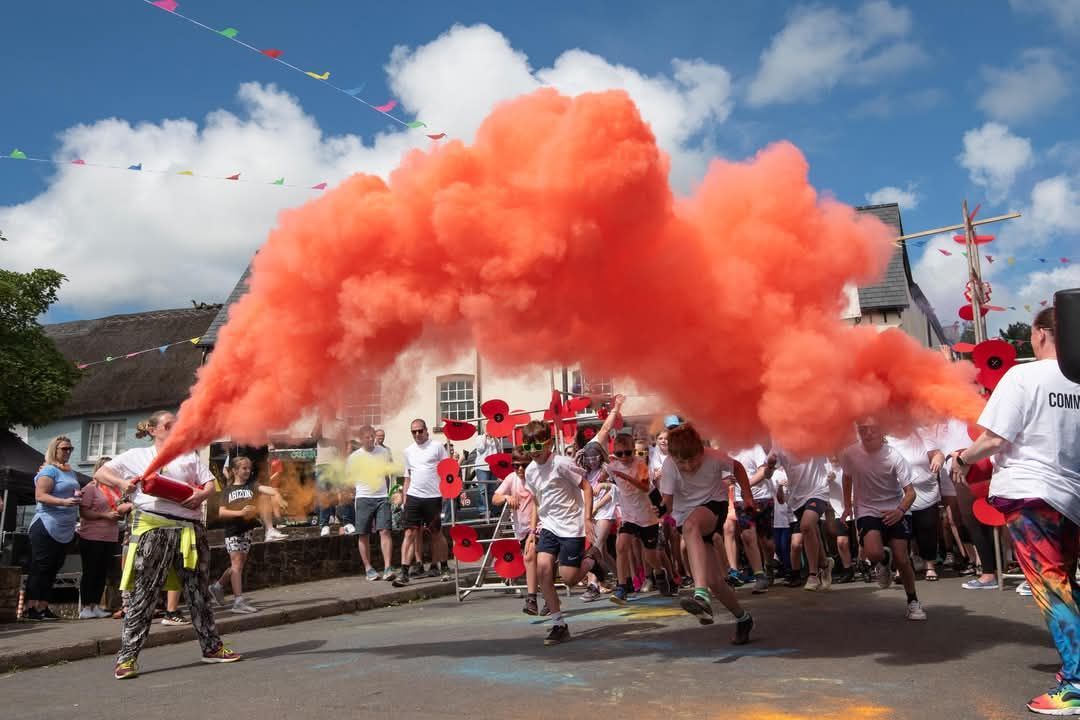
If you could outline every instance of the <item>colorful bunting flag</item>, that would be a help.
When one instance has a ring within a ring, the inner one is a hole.
[[[9,157],[13,159],[27,159],[26,154],[20,150],[16,148],[10,153]]]
[[[379,106],[375,106],[374,109],[382,113],[388,113],[394,109],[397,105],[397,100],[391,100],[384,104]]]
[[[320,190],[325,190],[327,186],[327,182],[323,182],[313,186],[312,187],[311,189]]]
[[[201,336],[200,337],[196,337],[189,340],[193,344],[197,344],[201,338]]]
[[[284,177],[281,177],[269,184],[278,185],[284,185],[285,179]]]
[[[1030,313],[1032,310],[1030,304],[1026,304],[1023,306],[1026,311]]]
[[[415,129],[419,128],[426,127],[426,123],[417,120],[409,122],[406,126],[411,129]]]
[[[439,133],[437,134],[430,134],[426,136],[432,140],[440,140],[446,137],[446,133]]]
[[[351,96],[355,97],[359,95],[364,89],[367,85],[361,85],[361,86],[344,90],[345,93]]]
[[[985,256],[988,262],[988,263],[993,264],[994,261],[993,256],[989,255],[987,255]]]
[[[142,169],[142,163],[138,163],[130,166],[126,169],[136,171],[141,171]]]
[[[110,362],[114,359],[112,356],[108,356],[104,359],[106,363]]]
[[[944,249],[943,249],[938,248],[939,252],[946,256],[952,256],[953,253]]]
[[[1069,264],[1070,262],[1069,258],[1063,257],[1059,259],[1062,264]]]
[[[89,366],[85,363],[80,363],[76,365],[79,370],[82,370]]]
[[[168,12],[174,12],[178,6],[177,0],[156,0],[150,4]]]
[[[193,176],[194,176],[194,172],[190,170],[185,170],[177,173],[178,175]]]
[[[1016,261],[1015,257],[1011,256],[1010,255],[1007,259],[1007,264],[1010,265],[1014,265]]]
[[[167,345],[162,345],[164,346],[159,346],[158,349],[161,354],[164,354],[169,346]]]
[[[329,79],[330,75],[330,71],[326,71],[320,75],[306,70],[305,74],[315,79],[324,81]]]
[[[235,174],[227,177],[224,179],[231,180],[237,180],[237,182],[240,178],[241,172],[240,174],[239,172]]]
[[[1038,258],[1040,262],[1045,264],[1047,262],[1045,258]]]
[[[283,54],[282,50],[276,49],[265,49],[260,52],[268,57],[276,59],[280,58]]]
[[[84,160],[80,159],[76,159],[71,161],[71,164],[78,165],[84,165],[86,164]]]
[[[238,34],[238,30],[231,27],[218,31],[220,35],[221,35],[230,39],[234,39]]]
[[[1040,305],[1045,307],[1047,305],[1048,301],[1046,300],[1042,300],[1041,302],[1040,300]]]

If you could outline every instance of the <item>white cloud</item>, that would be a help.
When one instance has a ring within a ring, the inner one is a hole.
[[[309,190],[264,186],[278,176],[305,186],[325,180],[333,184],[360,170],[386,177],[406,151],[429,142],[413,133],[387,132],[367,141],[354,135],[326,136],[295,98],[273,87],[250,83],[239,87],[240,113],[214,110],[203,120],[171,119],[133,125],[116,117],[70,128],[60,134],[57,171],[44,192],[23,204],[0,208],[0,226],[10,241],[0,246],[5,267],[17,270],[54,266],[70,278],[61,291],[61,303],[85,317],[122,307],[154,308],[184,306],[191,300],[222,301],[282,210],[316,196]],[[702,174],[711,150],[705,138],[711,125],[727,119],[732,107],[730,75],[723,68],[697,60],[673,60],[671,74],[648,76],[581,50],[566,51],[548,68],[537,70],[500,33],[484,25],[453,28],[427,45],[415,49],[395,48],[387,67],[389,83],[403,106],[454,137],[469,139],[496,103],[547,84],[572,92],[622,87],[633,97],[672,160],[672,182],[683,189]],[[143,161],[145,172],[113,171],[65,164],[73,158],[122,166]],[[254,183],[232,183],[177,176],[176,172],[186,169],[222,178],[238,171]]]
[[[1075,0],[1009,0],[1010,4],[1014,11],[1047,14],[1051,19],[1055,28],[1067,33],[1080,33],[1080,3]]]
[[[1033,49],[1023,52],[1019,64],[1005,69],[983,67],[981,72],[987,87],[978,101],[979,108],[992,118],[1013,123],[1022,122],[1039,116],[1053,109],[1070,91],[1068,78],[1055,62],[1052,52],[1042,49]]]
[[[912,210],[918,207],[921,197],[917,190],[917,186],[913,183],[909,183],[906,189],[890,186],[883,187],[865,196],[868,204],[874,205],[892,203],[896,203],[904,210]]]
[[[814,6],[797,9],[761,56],[760,67],[749,88],[748,101],[755,106],[813,100],[841,83],[866,84],[885,76],[899,73],[925,61],[926,55],[917,44],[907,40],[912,28],[911,14],[907,9],[892,5],[886,0],[870,0],[851,13],[828,7]]]
[[[963,137],[964,152],[958,157],[958,162],[968,170],[972,182],[987,189],[990,200],[996,202],[1002,200],[1008,193],[1018,173],[1032,165],[1033,154],[1030,140],[1012,134],[1006,126],[995,122],[988,122],[981,127],[967,131]]]

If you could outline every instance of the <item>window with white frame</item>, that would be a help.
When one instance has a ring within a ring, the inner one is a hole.
[[[125,431],[125,420],[112,420],[110,421],[92,421],[87,424],[87,428],[85,452],[85,460],[96,460],[102,456],[113,457],[124,451],[123,442]]]
[[[597,398],[609,397],[614,395],[614,379],[609,376],[587,375],[581,370],[576,370],[572,372],[571,385],[571,392]]]
[[[475,417],[475,404],[474,377],[470,375],[450,375],[437,378],[437,395],[438,399],[436,424],[441,425],[443,419],[460,420],[467,420]]]
[[[373,380],[365,380],[359,383],[347,393],[346,400],[343,410],[348,427],[355,428],[365,425],[376,427],[382,424],[381,381],[377,379]]]

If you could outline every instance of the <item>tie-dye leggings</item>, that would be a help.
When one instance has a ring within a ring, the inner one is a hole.
[[[1064,677],[1069,682],[1080,683],[1080,589],[1075,578],[1080,533],[1077,525],[1049,506],[1041,505],[1006,513],[1007,524],[1013,541],[1016,557],[1028,582],[1062,660]]]
[[[184,570],[180,544],[181,531],[178,527],[149,530],[142,535],[136,548],[134,589],[130,593],[126,602],[122,633],[122,644],[116,663],[135,660],[146,641],[161,590],[165,583],[170,567],[175,569],[189,604],[192,624],[196,632],[204,655],[215,651],[223,644],[217,631],[212,609],[208,578],[210,551],[205,527],[200,523],[195,523],[197,559],[196,569]]]

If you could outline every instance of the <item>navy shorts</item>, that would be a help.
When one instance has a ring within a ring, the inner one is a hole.
[[[708,535],[702,535],[702,538],[706,544],[712,544],[713,535],[721,531],[728,514],[728,501],[716,500],[712,500],[698,507],[704,507],[717,516],[717,523],[715,531]],[[681,536],[683,533],[683,525],[677,528]]]
[[[804,513],[808,510],[815,512],[821,518],[825,517],[831,506],[828,501],[818,498],[812,498],[808,500],[794,512],[796,520],[800,525]]]
[[[545,529],[541,529],[536,547],[537,553],[546,553],[552,555],[556,555],[560,566],[580,568],[585,554],[585,537],[566,538],[560,537]]]
[[[627,534],[632,535],[640,539],[645,549],[654,550],[658,547],[659,539],[659,524],[655,524],[650,526],[642,526],[632,523],[624,522],[619,526],[618,534]]]
[[[882,518],[878,517],[867,516],[858,518],[856,522],[859,534],[860,543],[869,531],[879,531],[884,541],[901,540],[909,540],[913,537],[912,520],[911,515],[905,515],[900,521],[891,526],[886,526]]]
[[[763,500],[755,500],[755,510],[748,512],[743,508],[742,504],[736,505],[736,516],[739,530],[745,530],[755,527],[768,531],[772,529],[773,523],[774,506],[772,498]]]
[[[433,531],[441,530],[442,505],[444,500],[440,497],[430,498],[422,498],[406,495],[402,517],[403,527],[407,529],[425,527]]]

